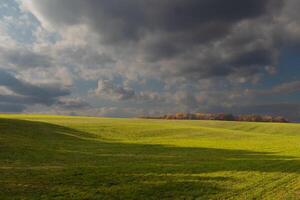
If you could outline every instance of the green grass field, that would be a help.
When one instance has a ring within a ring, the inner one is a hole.
[[[178,121],[131,119],[90,118],[86,117],[65,117],[34,115],[0,115],[0,199],[271,199],[300,199],[300,124],[282,124],[210,121]]]

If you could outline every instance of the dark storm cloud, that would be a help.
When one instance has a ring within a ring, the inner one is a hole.
[[[231,65],[236,66],[253,66],[257,65],[262,66],[266,66],[271,63],[272,63],[272,57],[269,55],[272,55],[269,51],[261,49],[256,49],[256,50],[246,53],[243,54],[239,56],[230,62]]]
[[[48,0],[44,1],[33,1],[38,9],[55,24],[61,25],[62,24],[73,25],[85,21],[102,34],[109,41],[126,41],[139,39],[142,35],[144,31],[152,31],[156,30],[163,31],[179,31],[196,30],[201,29],[201,24],[209,24],[213,22],[221,22],[230,24],[243,19],[257,17],[265,13],[270,0],[229,0],[225,1],[219,0],[176,0],[172,1],[166,0],[153,0],[149,1],[129,0],[88,0],[84,1],[78,0]],[[221,24],[216,23],[216,27]]]
[[[2,111],[6,111],[10,108],[13,108],[13,105],[16,105],[16,109],[26,108],[26,106],[31,105],[40,104],[49,106],[55,104],[59,102],[59,97],[66,96],[70,94],[69,90],[61,87],[57,85],[35,85],[18,79],[9,73],[3,70],[0,70],[0,86],[3,86],[15,94],[10,95],[4,94],[6,95],[0,94],[0,102],[2,105],[9,104],[8,109],[4,109],[4,105]],[[14,110],[15,109],[11,109],[13,113]]]
[[[57,28],[61,28],[66,25],[86,24],[95,32],[99,34],[102,44],[117,47],[129,45],[133,45],[137,53],[142,53],[146,62],[151,63],[170,59],[174,64],[170,66],[162,66],[169,71],[174,71],[176,75],[185,76],[191,75],[197,77],[226,76],[237,71],[236,69],[256,66],[256,70],[244,70],[251,75],[261,71],[265,66],[274,64],[272,47],[258,46],[253,45],[257,39],[265,40],[260,34],[259,25],[256,31],[252,27],[247,39],[242,40],[236,35],[231,39],[232,29],[241,22],[246,20],[250,21],[262,18],[271,18],[279,9],[281,5],[278,0],[184,0],[151,0],[147,1],[133,0],[88,0],[84,1],[78,0],[47,0],[43,1],[33,0],[34,7],[33,11],[42,21],[46,21]],[[221,43],[219,52],[208,53],[204,51],[213,47],[212,42]],[[219,57],[225,52],[232,54],[226,59],[219,58],[217,64],[214,58]],[[230,37],[231,44],[227,41]],[[249,46],[253,46],[249,51]]]

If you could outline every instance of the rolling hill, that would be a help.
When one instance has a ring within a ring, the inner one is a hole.
[[[44,115],[3,115],[0,118],[0,199],[300,199],[300,124],[294,124],[212,121],[188,121],[144,119],[126,119],[52,116]]]

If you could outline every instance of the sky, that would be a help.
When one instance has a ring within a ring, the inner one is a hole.
[[[130,117],[148,115],[160,115],[179,112],[203,112],[243,114],[261,114],[280,115],[293,120],[300,120],[300,0],[138,0],[2,0],[0,4],[0,112],[9,113],[39,113],[119,117]]]

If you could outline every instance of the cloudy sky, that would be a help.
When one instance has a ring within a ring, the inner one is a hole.
[[[300,0],[138,0],[7,0],[0,3],[0,112],[11,112],[65,114],[121,117],[147,115],[157,115],[178,112],[228,112],[236,114],[265,114],[282,115],[293,120],[300,119]]]

